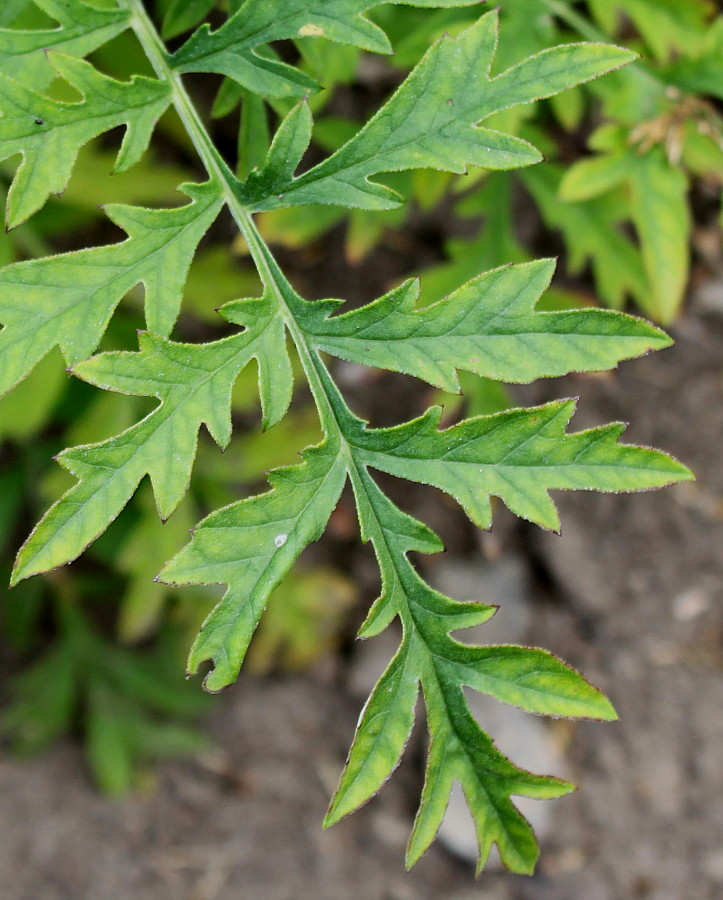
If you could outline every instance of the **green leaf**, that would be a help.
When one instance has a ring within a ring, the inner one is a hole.
[[[111,219],[128,233],[128,239],[118,244],[17,263],[0,270],[0,320],[5,326],[0,335],[0,353],[4,362],[0,378],[0,393],[5,393],[26,375],[56,345],[60,347],[67,363],[71,365],[88,356],[95,350],[117,305],[126,293],[141,282],[145,287],[146,320],[148,327],[162,334],[169,333],[177,316],[183,287],[194,250],[222,207],[217,188],[210,182],[205,185],[185,185],[183,189],[193,201],[177,209],[154,210],[118,205],[107,206],[106,211]]]
[[[570,784],[552,777],[533,775],[515,766],[496,749],[491,739],[479,727],[469,712],[461,690],[442,683],[435,684],[431,680],[425,697],[431,741],[420,807],[415,821],[406,856],[408,866],[413,865],[427,849],[442,822],[453,781],[460,780],[474,820],[479,848],[478,873],[483,869],[493,843],[497,844],[503,862],[511,871],[531,875],[539,852],[532,828],[511,801],[511,794],[539,799],[559,797],[575,789]]]
[[[560,193],[563,199],[575,201],[584,200],[607,191],[623,182],[629,188],[629,213],[640,241],[642,256],[651,289],[648,295],[637,296],[638,301],[646,312],[664,324],[672,321],[680,308],[688,281],[690,264],[689,244],[692,225],[687,200],[688,180],[684,172],[667,158],[662,146],[654,146],[644,151],[631,147],[622,129],[613,127],[601,128],[590,142],[602,154],[580,162],[569,170],[560,186]]]
[[[476,647],[459,644],[445,658],[456,668],[459,681],[499,700],[535,713],[611,720],[618,718],[611,704],[602,693],[590,685],[575,671],[551,654],[539,649],[519,646],[490,646]]]
[[[290,404],[293,391],[293,372],[286,346],[285,328],[271,297],[267,294],[259,301],[233,301],[223,306],[218,312],[228,321],[256,331],[258,348],[254,355],[258,364],[258,379],[262,408],[262,424],[265,429],[278,423],[285,415]]]
[[[312,122],[311,114],[307,102],[303,101],[294,107],[282,122],[274,137],[260,170],[251,172],[246,180],[249,190],[263,195],[278,192],[291,178],[311,140]]]
[[[677,85],[684,92],[701,94],[723,99],[723,17],[719,15],[707,29],[702,51],[693,58],[680,57],[667,67],[664,74],[667,82]]]
[[[460,604],[431,590],[414,570],[405,555],[412,550],[434,551],[440,548],[433,534],[392,505],[361,467],[351,472],[364,539],[373,541],[382,572],[383,592],[363,630],[376,632],[396,614],[401,618],[405,632],[401,647],[366,704],[345,769],[325,822],[328,826],[359,806],[375,793],[397,765],[412,726],[417,687],[421,681],[427,710],[427,723],[431,737],[425,786],[406,858],[411,866],[427,848],[442,821],[453,780],[460,779],[477,824],[481,869],[493,841],[497,841],[504,863],[515,871],[530,872],[538,853],[532,830],[510,801],[511,793],[535,797],[554,797],[571,791],[571,786],[552,777],[534,776],[517,768],[500,754],[470,715],[460,689],[465,683],[501,699],[537,712],[609,719],[616,716],[608,701],[578,674],[544,651],[515,647],[478,647],[460,644],[451,638],[450,631],[477,625],[489,618],[495,609],[478,603]]]
[[[128,27],[129,17],[126,11],[118,9],[98,9],[79,0],[34,0],[35,4],[58,22],[57,27],[32,30],[0,28],[0,68],[3,74],[22,82],[26,86],[41,90],[46,87],[56,74],[48,58],[47,51],[58,51],[71,56],[84,57],[107,42]]]
[[[651,291],[641,257],[634,244],[618,227],[618,223],[625,215],[625,208],[613,197],[597,197],[581,202],[562,202],[559,195],[561,176],[559,168],[549,165],[527,170],[522,175],[523,182],[536,201],[545,220],[550,226],[561,229],[569,255],[568,266],[571,272],[580,273],[590,262],[601,299],[608,305],[617,308],[622,307],[629,295],[643,307]]]
[[[217,0],[172,0],[166,11],[163,21],[162,35],[165,40],[169,40],[198,25],[217,4]]]
[[[593,10],[610,27],[614,13],[623,13],[632,21],[654,55],[660,61],[664,61],[674,54],[682,52],[694,52],[703,40],[711,12],[711,4],[706,0],[591,0],[590,4]]]
[[[243,91],[241,101],[241,119],[239,128],[238,147],[238,175],[243,178],[247,177],[252,170],[262,166],[270,145],[269,129],[265,105],[263,99],[247,91]]]
[[[664,324],[672,322],[680,309],[688,282],[690,266],[689,242],[692,228],[691,217],[687,202],[688,180],[682,171],[668,161],[662,148],[657,147],[632,159],[628,174],[631,191],[631,215],[640,239],[644,263],[653,289],[651,300],[643,305],[646,312]]]
[[[320,350],[360,363],[413,375],[448,391],[458,391],[457,368],[502,381],[527,383],[539,377],[563,375],[573,371],[607,370],[623,360],[672,343],[665,334],[642,320],[607,311],[590,309],[568,312],[534,312],[534,306],[552,278],[555,263],[550,259],[522,265],[510,266],[483,274],[435,304],[420,310],[415,307],[420,285],[415,281],[408,281],[375,302],[348,313],[329,318],[330,305],[304,305],[311,312],[300,320]]]
[[[567,435],[566,428],[575,408],[575,401],[558,401],[530,409],[508,411],[470,419],[443,431],[437,429],[442,409],[430,409],[424,416],[399,426],[383,429],[363,429],[359,420],[349,421],[349,433],[365,464],[397,476],[437,487],[456,498],[473,522],[486,529],[491,523],[491,495],[498,496],[515,514],[550,530],[559,529],[559,517],[548,492],[553,489],[589,489],[614,492],[649,489],[693,477],[683,465],[658,451],[616,443],[626,426],[616,423]]]
[[[328,827],[363,804],[380,789],[399,763],[410,734],[414,720],[414,711],[419,689],[410,642],[405,641],[377,683],[362,712],[346,765],[323,825]]]
[[[91,383],[125,393],[159,398],[160,405],[144,419],[117,437],[64,451],[57,458],[79,481],[49,510],[19,552],[13,577],[14,582],[74,560],[88,544],[97,538],[125,506],[146,473],[152,482],[160,517],[168,519],[186,492],[196,452],[197,432],[203,423],[218,445],[226,447],[231,435],[230,401],[233,382],[242,368],[254,357],[259,358],[261,394],[269,415],[279,416],[290,400],[291,386],[288,378],[278,376],[277,360],[286,357],[283,329],[264,300],[246,301],[244,318],[248,330],[208,345],[177,344],[146,332],[140,336],[140,353],[104,353],[76,366],[73,372]],[[241,319],[237,303],[233,315]]]
[[[14,750],[23,754],[30,754],[42,750],[71,725],[76,709],[76,697],[79,668],[73,643],[61,639],[46,653],[14,679],[10,686],[11,699],[0,715],[0,735],[10,735]]]
[[[5,28],[11,26],[14,22],[30,3],[30,0],[7,0],[0,9],[0,27]]]
[[[170,102],[169,88],[163,82],[136,75],[128,82],[120,82],[102,74],[85,61],[53,53],[48,56],[54,70],[83,95],[82,101],[70,103],[59,102],[37,93],[13,79],[0,74],[0,108],[2,127],[0,138],[0,161],[20,153],[23,159],[18,169],[8,196],[7,225],[12,229],[43,206],[50,194],[62,192],[67,184],[80,148],[93,138],[122,124],[127,130],[115,164],[119,173],[134,164],[145,152],[156,122]]]
[[[399,204],[399,195],[369,178],[380,173],[426,167],[463,174],[469,165],[490,169],[511,169],[540,161],[539,151],[521,139],[482,127],[478,123],[499,111],[551,95],[598,76],[633,59],[631,52],[607,45],[585,44],[567,45],[546,50],[491,79],[489,74],[497,42],[498,14],[490,13],[455,38],[443,37],[430,50],[390,100],[350,141],[321,163],[284,185],[277,185],[274,195],[264,194],[256,181],[240,186],[239,199],[255,211],[312,203],[334,204],[372,209],[389,209]]]
[[[167,717],[190,717],[204,711],[206,704],[192,692],[177,671],[159,664],[168,662],[169,641],[162,641],[155,658],[120,648],[95,634],[77,606],[57,604],[58,629],[53,648],[13,681],[11,687],[12,701],[0,718],[0,733],[10,736],[16,750],[23,753],[38,751],[63,732],[80,724],[84,731],[89,765],[99,787],[108,793],[118,796],[128,790],[134,781],[136,763],[144,756],[195,753],[207,745],[202,736],[173,722],[154,721],[148,713],[160,713]]]
[[[568,169],[560,185],[559,193],[561,200],[575,202],[584,201],[601,195],[613,189],[626,180],[628,162],[624,155],[602,155],[583,159]]]
[[[432,590],[420,578],[405,555],[411,550],[436,550],[434,535],[398,509],[384,495],[361,466],[351,474],[364,538],[373,542],[383,577],[383,594],[375,605],[377,623],[398,615],[405,631],[401,649],[381,682],[386,691],[376,688],[366,709],[339,788],[328,814],[328,824],[354,809],[374,793],[396,765],[410,728],[409,705],[418,680],[422,686],[431,740],[424,791],[407,852],[407,864],[411,866],[432,842],[444,814],[453,780],[459,779],[469,800],[478,830],[481,869],[493,840],[498,843],[504,863],[515,871],[530,872],[537,855],[537,847],[530,827],[510,801],[510,793],[536,797],[554,797],[568,792],[572,786],[548,776],[534,776],[517,768],[499,753],[469,714],[461,688],[476,676],[460,669],[457,660],[462,657],[483,670],[488,648],[464,647],[452,639],[448,632],[483,623],[496,609],[479,603],[458,603]],[[548,691],[533,692],[536,705],[545,692],[544,703],[560,713],[572,706],[587,715],[602,710],[612,715],[599,694],[572,671],[554,671],[559,681],[547,680]],[[531,667],[523,663],[515,674],[509,667],[506,681],[532,676]],[[476,677],[484,689],[505,693],[498,684],[493,686]],[[520,699],[513,685],[506,686],[508,695]],[[577,696],[581,705],[569,704],[570,695]]]
[[[361,465],[351,471],[363,540],[374,542],[382,577],[382,592],[359,631],[359,636],[365,638],[373,637],[382,631],[401,610],[412,604],[418,620],[432,622],[432,627],[445,633],[450,630],[467,628],[487,621],[496,611],[496,607],[478,603],[458,603],[431,589],[414,571],[403,558],[408,551],[431,553],[442,551],[443,545],[437,536],[421,523],[399,510],[379,488]]]
[[[274,471],[268,476],[272,489],[267,493],[244,500],[212,514],[195,529],[191,543],[166,565],[159,577],[169,584],[229,584],[229,590],[204,623],[190,654],[188,666],[189,674],[195,674],[203,662],[210,660],[215,665],[203,683],[208,690],[217,691],[231,683],[237,676],[250,642],[270,595],[307,545],[320,537],[337,502],[346,478],[345,466],[337,444],[328,442],[305,452],[303,464]]]
[[[362,14],[386,0],[247,0],[224,25],[212,32],[207,24],[199,28],[171,59],[172,64],[179,72],[214,72],[228,76],[242,86],[262,95],[274,97],[303,95],[318,88],[317,82],[294,67],[269,58],[255,51],[271,42],[285,39],[322,36],[330,41],[351,45],[374,52],[389,53],[392,47],[383,31]],[[429,7],[470,5],[478,0],[393,0],[411,5]]]
[[[100,681],[90,684],[85,726],[87,735],[86,751],[89,765],[95,779],[102,791],[112,797],[118,797],[128,792],[133,784],[133,755],[131,750],[127,724],[119,708],[119,697]]]

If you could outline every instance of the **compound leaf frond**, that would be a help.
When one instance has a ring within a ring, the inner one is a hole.
[[[159,578],[170,584],[224,584],[228,589],[203,625],[190,653],[189,674],[210,663],[204,686],[216,692],[236,679],[267,602],[305,548],[322,536],[347,481],[351,484],[362,540],[373,545],[382,585],[358,636],[370,639],[398,619],[400,646],[362,711],[356,736],[324,824],[330,825],[368,800],[394,772],[408,740],[421,695],[430,739],[424,788],[406,855],[410,866],[425,852],[440,826],[454,781],[460,782],[475,821],[481,869],[494,842],[504,863],[515,872],[532,872],[538,851],[532,829],[513,802],[513,796],[557,797],[573,789],[565,780],[523,771],[503,755],[473,717],[465,697],[466,688],[541,715],[615,719],[612,704],[572,668],[540,648],[463,644],[454,634],[487,621],[497,608],[448,598],[428,584],[410,554],[439,552],[444,546],[433,530],[395,505],[372,475],[374,471],[436,487],[457,500],[477,526],[490,527],[495,496],[519,516],[550,530],[560,527],[552,490],[634,491],[691,479],[687,468],[659,451],[619,443],[624,426],[617,423],[569,433],[574,400],[468,418],[441,430],[439,407],[396,427],[374,428],[351,412],[326,364],[326,354],[414,376],[446,390],[459,390],[458,371],[519,383],[576,371],[598,371],[671,343],[665,334],[637,318],[594,309],[542,313],[535,308],[555,269],[550,259],[481,273],[431,306],[418,308],[419,284],[410,280],[366,306],[344,313],[341,300],[307,302],[296,293],[253,223],[252,212],[319,203],[380,211],[399,205],[400,195],[372,179],[383,173],[430,168],[461,174],[469,165],[491,170],[524,167],[541,159],[530,143],[481,125],[497,112],[549,97],[627,63],[633,53],[604,44],[570,44],[543,51],[492,77],[498,34],[498,14],[488,13],[453,37],[440,38],[378,113],[331,156],[295,177],[312,135],[312,116],[305,100],[288,110],[267,153],[264,134],[238,181],[222,158],[181,79],[186,72],[217,72],[238,82],[257,122],[265,123],[264,97],[301,97],[318,87],[306,73],[282,61],[272,42],[316,36],[378,53],[391,50],[386,33],[365,14],[381,0],[232,0],[228,20],[216,30],[202,24],[173,55],[166,50],[142,0],[118,0],[118,9],[99,10],[81,0],[34,0],[59,26],[36,33],[0,28],[0,161],[22,154],[8,199],[8,224],[17,225],[42,207],[51,192],[65,189],[81,146],[119,125],[127,128],[116,167],[124,170],[144,153],[158,118],[172,102],[208,173],[208,183],[183,187],[191,202],[170,210],[111,205],[106,212],[129,236],[120,243],[9,265],[0,271],[0,391],[9,390],[57,345],[75,375],[104,390],[157,399],[155,409],[113,438],[63,451],[57,459],[77,481],[49,510],[18,553],[13,582],[72,561],[105,530],[148,476],[163,520],[177,508],[188,488],[202,425],[222,449],[231,441],[231,391],[240,372],[255,359],[265,428],[279,422],[288,410],[295,382],[287,342],[292,342],[318,410],[324,439],[302,453],[302,462],[269,473],[270,490],[213,512],[196,527],[188,544],[167,563]],[[218,312],[240,330],[220,340],[195,344],[170,340],[193,255],[224,205],[228,207],[264,283],[263,297],[226,303]],[[157,76],[116,81],[74,56],[88,53],[130,24]],[[119,302],[142,283],[147,326],[136,352],[94,353]],[[178,35],[200,21],[215,5],[209,0],[166,4],[166,33]],[[53,71],[81,93],[79,102],[61,102],[42,94]],[[612,273],[607,284],[616,301],[641,280],[630,267]],[[558,176],[528,181],[544,193],[550,217],[556,216]],[[474,0],[397,0],[422,7],[465,6]],[[583,241],[572,264],[583,264],[595,242],[582,222]],[[40,55],[41,44],[70,53]]]

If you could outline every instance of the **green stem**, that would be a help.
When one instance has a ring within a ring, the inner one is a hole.
[[[204,125],[177,72],[170,66],[168,54],[140,0],[120,0],[132,13],[133,27],[157,75],[170,85],[173,103],[191,138],[211,178],[218,182],[225,201],[246,243],[266,287],[274,293],[279,309],[299,354],[306,377],[310,385],[325,429],[339,435],[342,452],[346,458],[349,475],[367,496],[369,508],[373,509],[353,446],[346,433],[345,422],[352,415],[315,350],[309,346],[305,333],[294,316],[291,305],[297,297],[259,233],[251,215],[238,200],[234,190],[235,177],[219,155]],[[382,526],[375,515],[377,535],[396,570],[397,577],[402,577],[392,550],[387,544]],[[398,611],[408,627],[415,627],[414,618],[411,609]]]
[[[282,316],[296,347],[319,410],[323,425],[336,421],[325,390],[319,379],[305,336],[289,307],[289,298],[295,293],[259,234],[251,215],[239,201],[234,190],[235,176],[218,152],[178,73],[170,64],[170,57],[145,9],[142,0],[118,0],[131,13],[133,28],[157,76],[169,85],[173,104],[191,139],[210,177],[218,184],[225,202],[244,239],[266,287],[274,293]]]

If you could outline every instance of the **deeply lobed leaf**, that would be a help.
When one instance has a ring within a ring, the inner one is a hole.
[[[392,772],[402,754],[411,727],[418,682],[422,685],[431,740],[424,791],[407,852],[407,864],[412,865],[431,843],[442,820],[453,780],[460,779],[477,824],[481,869],[493,841],[497,841],[504,862],[515,871],[531,871],[538,853],[532,830],[510,801],[511,794],[539,797],[560,796],[572,788],[555,778],[536,776],[519,769],[501,755],[470,714],[460,687],[466,683],[491,695],[535,711],[614,718],[615,714],[607,700],[572,670],[542,651],[519,648],[491,648],[460,645],[450,637],[450,631],[482,623],[496,610],[476,603],[459,604],[426,586],[407,558],[408,551],[438,549],[425,538],[420,545],[419,534],[427,531],[390,502],[361,467],[351,473],[363,534],[374,546],[383,577],[383,592],[365,625],[376,633],[381,623],[399,615],[405,632],[400,649],[365,706],[342,778],[327,815],[326,824],[333,823],[366,801]],[[489,659],[500,661],[493,669],[500,680],[485,679]]]
[[[494,113],[552,95],[623,65],[634,57],[629,51],[607,45],[583,44],[562,46],[541,52],[493,78],[489,76],[497,43],[499,26],[497,13],[488,13],[454,39],[446,35],[433,46],[393,96],[358,133],[331,156],[299,177],[287,177],[285,185],[274,179],[272,194],[265,175],[273,161],[271,155],[258,178],[250,179],[237,190],[239,198],[252,212],[306,204],[332,204],[370,209],[388,209],[398,205],[400,197],[392,190],[368,179],[379,173],[424,168],[463,173],[469,165],[490,169],[509,169],[536,163],[542,158],[536,149],[523,140],[478,125]],[[305,122],[298,126],[305,132],[309,129]]]
[[[121,434],[100,443],[64,451],[57,460],[79,480],[46,514],[18,553],[12,583],[71,561],[110,524],[129,500],[146,474],[151,477],[160,516],[168,519],[186,492],[195,455],[198,430],[203,423],[218,444],[225,447],[231,436],[230,391],[241,369],[255,356],[260,362],[261,373],[273,368],[274,378],[260,377],[266,408],[281,416],[291,398],[291,376],[284,341],[284,333],[267,301],[247,301],[244,318],[248,329],[234,336],[208,345],[177,344],[151,334],[140,335],[141,353],[105,353],[74,367],[75,374],[99,386],[125,393],[158,397],[160,405],[144,419]]]
[[[281,62],[268,53],[266,46],[271,42],[285,39],[322,36],[329,41],[356,46],[373,52],[390,53],[391,46],[383,30],[363,15],[366,11],[389,0],[246,0],[224,25],[212,32],[208,25],[201,26],[172,57],[172,64],[179,72],[214,72],[225,75],[255,93],[271,97],[300,96],[319,88],[316,81],[296,68]],[[480,0],[390,0],[394,2],[423,7],[443,7],[472,5]]]
[[[550,530],[559,529],[559,517],[547,491],[554,489],[590,489],[615,492],[662,487],[690,476],[686,468],[665,454],[649,449],[616,443],[626,426],[616,423],[572,434],[564,432],[575,408],[575,401],[559,401],[530,409],[517,409],[466,420],[441,432],[437,430],[442,409],[432,409],[419,419],[388,429],[365,429],[358,420],[349,423],[349,436],[366,464],[396,476],[436,486],[457,499],[471,519],[482,528],[491,525],[491,495],[500,497],[515,514]]]
[[[48,57],[54,70],[83,95],[83,100],[73,103],[55,101],[4,75],[0,75],[0,162],[20,152],[23,158],[8,195],[7,224],[10,229],[21,223],[44,205],[50,193],[61,193],[67,185],[80,148],[93,138],[120,125],[126,125],[126,133],[116,161],[116,171],[120,172],[137,162],[146,149],[156,122],[170,103],[170,93],[167,85],[157,80],[135,75],[130,82],[121,82],[100,73],[84,60],[53,53]]]
[[[457,370],[470,371],[482,376],[517,383],[579,371],[607,370],[621,361],[670,344],[668,336],[645,321],[597,309],[536,313],[533,308],[548,285],[555,267],[552,259],[510,266],[481,275],[435,304],[421,310],[416,307],[420,284],[410,280],[368,306],[330,318],[334,304],[305,305],[300,312],[305,329],[320,349],[347,360],[413,375],[447,391],[458,391]]]
[[[213,660],[214,668],[205,678],[205,687],[212,691],[220,690],[236,679],[252,636],[272,591],[288,572],[304,548],[320,537],[337,502],[347,476],[337,443],[333,438],[319,446],[306,451],[303,464],[274,471],[269,478],[272,488],[268,493],[253,497],[216,512],[199,524],[189,545],[167,564],[160,577],[170,584],[228,584],[230,590],[204,623],[191,651],[188,666],[190,674],[195,674],[204,661]]]
[[[105,208],[109,218],[128,233],[128,239],[117,244],[16,263],[0,270],[0,321],[5,326],[0,334],[0,352],[3,362],[0,378],[0,395],[12,388],[56,345],[60,347],[68,364],[73,365],[91,354],[96,348],[118,303],[137,284],[144,283],[146,319],[149,328],[162,335],[169,334],[178,314],[182,291],[193,256],[201,239],[220,211],[221,201],[217,187],[209,183],[182,187],[193,202],[176,209],[153,210],[114,204]]]

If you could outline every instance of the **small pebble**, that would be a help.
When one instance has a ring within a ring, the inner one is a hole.
[[[672,609],[674,620],[681,622],[690,621],[707,612],[710,606],[710,601],[708,596],[705,591],[700,588],[691,588],[675,597],[672,602]]]

